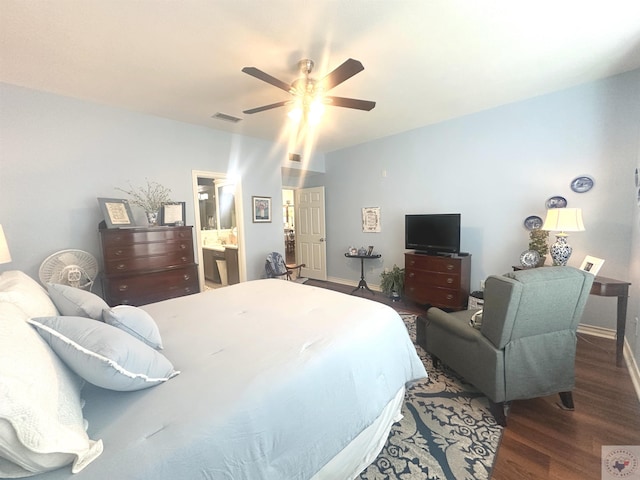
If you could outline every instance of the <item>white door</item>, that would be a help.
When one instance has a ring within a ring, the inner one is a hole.
[[[327,280],[326,257],[325,216],[325,203],[324,186],[297,190],[295,194],[296,220],[296,257],[297,263],[303,263],[307,266],[301,269],[301,276],[319,280]]]

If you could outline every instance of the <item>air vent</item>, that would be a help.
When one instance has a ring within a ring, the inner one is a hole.
[[[217,119],[229,122],[236,123],[242,120],[243,119],[239,118],[226,114],[219,112],[216,113],[210,117],[216,119]]]
[[[301,158],[300,154],[290,153],[289,156],[289,161],[297,162],[301,162]]]

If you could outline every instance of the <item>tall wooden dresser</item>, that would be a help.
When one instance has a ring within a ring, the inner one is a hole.
[[[160,227],[117,229],[100,228],[100,233],[104,265],[103,286],[105,301],[112,306],[123,304],[138,306],[170,298],[193,294],[199,291],[198,271],[194,258],[192,234],[192,227],[188,226]]]
[[[467,308],[470,284],[470,275],[471,255],[459,256],[439,256],[406,252],[405,257],[405,280],[404,287],[405,297],[418,304],[427,304],[447,310],[463,310]]]

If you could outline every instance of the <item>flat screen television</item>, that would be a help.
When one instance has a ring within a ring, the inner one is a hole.
[[[461,214],[407,214],[405,217],[405,248],[414,250],[430,254],[454,254],[460,252],[460,238]]]

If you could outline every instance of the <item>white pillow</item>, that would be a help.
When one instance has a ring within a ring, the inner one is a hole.
[[[103,311],[103,321],[108,324],[118,328],[132,335],[145,343],[155,349],[163,349],[162,341],[157,324],[147,312],[135,306],[124,305],[120,305]]]
[[[88,382],[103,388],[120,391],[128,391],[144,389],[163,383],[179,373],[175,371],[170,361],[160,353],[120,329],[95,320],[80,317],[62,316],[37,318],[29,320],[52,348],[69,367]]]
[[[97,320],[103,321],[102,314],[103,310],[109,309],[108,304],[99,296],[91,292],[77,288],[65,285],[48,283],[47,286],[50,298],[57,308],[61,315],[87,317]],[[40,315],[43,316],[51,316],[49,315]]]
[[[71,472],[78,472],[101,454],[103,446],[101,441],[91,441],[87,435],[81,407],[80,390],[83,381],[69,370],[36,332],[27,323],[29,316],[16,306],[8,303],[0,303],[0,399],[0,478],[14,478],[32,475],[72,464]]]
[[[0,302],[13,303],[30,317],[35,317],[57,315],[57,311],[55,306],[49,297],[45,289],[34,280],[21,271],[6,271],[0,275]]]

